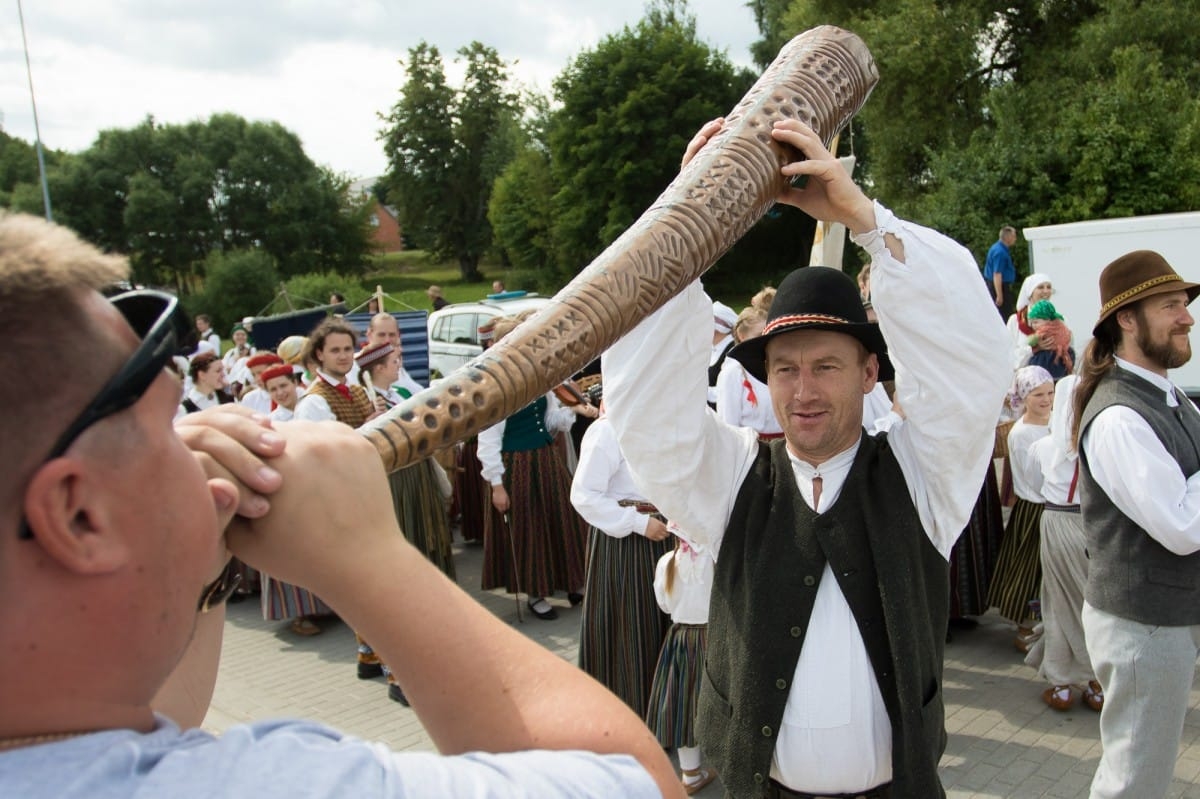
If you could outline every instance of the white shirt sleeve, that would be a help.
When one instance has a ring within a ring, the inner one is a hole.
[[[1186,476],[1145,419],[1131,408],[1113,405],[1098,413],[1084,433],[1081,443],[1092,477],[1120,511],[1166,548],[1177,555],[1188,555],[1200,550],[1200,473]]]
[[[923,525],[933,544],[946,558],[967,522],[983,482],[984,468],[990,465],[996,419],[1011,379],[1010,340],[971,254],[962,245],[935,231],[896,218],[876,202],[877,231],[891,232],[903,242],[905,263],[895,260],[885,248],[882,235],[857,237],[871,253],[872,300],[896,371],[896,400],[906,418],[892,427],[889,438]]]
[[[484,480],[493,485],[499,485],[503,483],[504,467],[501,451],[506,421],[502,421],[482,430],[478,435],[477,456],[481,465],[481,474]]]
[[[741,482],[750,469],[757,452],[757,435],[750,428],[735,428],[719,420],[707,405],[707,364],[711,354],[712,304],[698,280],[637,326],[605,353],[602,364],[607,414],[634,479],[644,495],[668,518],[688,531],[690,539],[717,550]]]
[[[716,413],[724,421],[731,425],[738,426],[745,426],[742,417],[742,400],[745,389],[743,382],[743,368],[739,362],[732,358],[727,357],[719,371],[715,389],[716,405]]]
[[[1008,318],[1007,327],[1011,340],[1012,352],[1012,368],[1015,370],[1027,365],[1033,351],[1028,341],[1028,336],[1020,330],[1017,314],[1013,314]]]
[[[547,430],[552,433],[565,432],[570,430],[578,415],[570,407],[564,406],[553,392],[546,393],[547,403],[545,415],[545,425]]]
[[[579,459],[573,478],[570,496],[572,504],[583,519],[611,537],[623,538],[632,533],[644,534],[650,517],[637,511],[635,507],[621,507],[619,500],[626,497],[610,495],[610,489],[622,466],[621,454],[610,424],[599,421],[590,426],[583,437]]]
[[[336,417],[325,398],[314,393],[309,393],[300,398],[295,409],[295,419],[305,421],[336,421]]]

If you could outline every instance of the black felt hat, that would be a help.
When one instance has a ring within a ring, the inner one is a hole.
[[[894,379],[894,369],[888,357],[886,344],[877,324],[869,322],[855,281],[839,270],[829,267],[811,266],[795,270],[780,283],[770,309],[762,335],[738,344],[729,351],[729,356],[737,360],[758,380],[766,382],[766,347],[771,338],[784,333],[808,329],[833,331],[853,336],[879,358],[879,380]]]

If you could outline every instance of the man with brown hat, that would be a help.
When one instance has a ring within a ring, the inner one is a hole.
[[[866,197],[810,128],[790,120],[774,123],[773,138],[804,155],[781,168],[786,177],[807,176],[805,188],[789,188],[778,198],[821,220],[841,222],[872,257],[872,294],[881,324],[868,323],[857,286],[849,276],[828,267],[799,268],[780,283],[762,335],[739,344],[729,354],[767,385],[785,439],[761,444],[753,430],[729,426],[703,407],[713,308],[697,282],[606,352],[603,368],[611,423],[643,495],[715,557],[707,655],[697,720],[700,743],[732,797],[854,796],[935,799],[945,795],[936,768],[946,740],[941,692],[942,659],[948,619],[949,553],[968,519],[991,458],[995,422],[1008,381],[1006,333],[966,248],[931,230],[901,220]],[[896,363],[896,397],[907,415],[886,434],[868,436],[862,428],[864,396],[892,372]],[[721,126],[708,124],[689,145],[686,162]],[[671,374],[672,390],[663,392],[661,374]],[[943,321],[931,336],[928,320]]]
[[[1186,306],[1200,293],[1200,285],[1184,281],[1160,254],[1143,250],[1126,254],[1105,267],[1100,277],[1101,310],[1082,363],[1080,382],[1076,390],[1074,428],[1079,446],[1079,489],[1090,562],[1082,616],[1088,651],[1105,696],[1100,725],[1103,753],[1091,787],[1091,798],[1157,799],[1165,795],[1172,779],[1200,643],[1200,497],[1194,489],[1200,467],[1200,415],[1187,397],[1168,378],[1168,370],[1185,364],[1191,357],[1189,333],[1194,321]]]

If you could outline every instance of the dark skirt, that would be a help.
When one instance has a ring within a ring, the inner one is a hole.
[[[456,579],[446,507],[434,473],[432,461],[427,459],[388,475],[397,519],[405,536],[414,547],[452,580]]]
[[[646,723],[661,745],[666,748],[695,747],[695,718],[704,667],[707,625],[672,624],[667,633],[654,675],[646,715]]]
[[[485,516],[490,504],[485,482],[481,476],[481,466],[477,454],[477,437],[472,437],[463,443],[458,452],[458,463],[455,475],[455,493],[453,513],[460,518],[460,528],[464,541],[482,543],[484,536]]]
[[[504,484],[510,500],[508,520],[495,511],[488,492],[483,565],[481,587],[486,591],[502,586],[510,593],[525,592],[529,597],[548,596],[557,591],[572,592],[582,590],[585,580],[586,526],[569,501],[571,477],[565,463],[561,444],[553,443],[536,450],[502,453],[505,471]]]
[[[659,608],[653,588],[656,564],[673,546],[670,540],[652,541],[636,533],[623,538],[615,538],[591,527],[585,593],[579,645],[579,666],[608,688],[640,715],[645,711],[656,664],[670,620]]]
[[[1005,532],[989,592],[989,603],[997,608],[1002,616],[1021,625],[1029,617],[1028,603],[1038,596],[1042,577],[1040,555],[1040,523],[1044,505],[1018,498],[1013,506]]]
[[[1003,535],[1004,525],[995,468],[989,463],[982,489],[973,510],[968,524],[952,550],[950,560],[950,618],[983,615],[989,607],[988,593]]]

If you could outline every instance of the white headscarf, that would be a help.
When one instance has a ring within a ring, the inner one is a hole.
[[[1008,400],[1009,406],[1017,413],[1022,413],[1025,398],[1033,391],[1045,383],[1053,383],[1053,378],[1047,370],[1040,366],[1033,365],[1022,367],[1016,371],[1012,386],[1009,391]]]
[[[713,301],[714,331],[719,331],[724,334],[730,334],[736,323],[738,315],[728,306],[718,301]]]
[[[1023,282],[1019,293],[1017,299],[1016,307],[1018,311],[1023,308],[1027,307],[1030,303],[1032,292],[1037,286],[1043,283],[1052,283],[1051,279],[1048,275],[1041,273],[1035,273],[1028,276]]]

